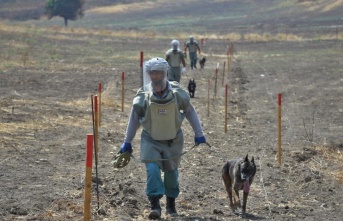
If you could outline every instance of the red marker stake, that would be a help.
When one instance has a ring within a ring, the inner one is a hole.
[[[98,127],[100,127],[101,123],[101,106],[102,106],[101,102],[102,86],[100,81],[98,84],[98,90],[99,102],[98,100],[99,104],[98,103],[99,107],[99,116],[98,123]]]
[[[209,113],[210,99],[210,78],[208,81],[208,96],[207,101],[208,99],[207,106],[207,117],[209,117]]]
[[[98,121],[99,117],[98,116],[98,97],[96,94],[94,97],[94,129],[95,135],[94,133],[95,143],[96,154],[95,158],[96,164],[98,161],[99,150],[98,143],[98,139],[99,135],[98,124],[99,126]]]
[[[224,130],[226,134],[227,132],[227,122],[228,120],[227,121],[228,116],[227,118],[228,110],[227,106],[228,104],[228,86],[226,83],[225,90],[225,128]]]
[[[84,200],[84,221],[90,221],[90,215],[91,215],[90,211],[91,205],[91,194],[92,174],[92,166],[93,140],[93,136],[92,134],[88,134],[86,140],[87,144],[86,155],[86,170],[85,181]]]
[[[278,95],[278,162],[280,166],[281,164],[281,156],[282,152],[281,147],[281,107],[282,95],[280,92]]]
[[[140,75],[141,82],[141,86],[143,86],[143,56],[144,54],[142,50],[140,53],[140,68],[141,74],[140,72],[141,76]]]
[[[218,62],[217,67],[215,70],[215,85],[214,92],[214,96],[216,99],[217,91],[217,84],[218,72],[218,68],[219,64]]]
[[[226,62],[224,60],[223,68],[222,81],[222,87],[224,85],[224,81],[225,71]]]
[[[124,110],[124,99],[125,95],[124,92],[125,78],[125,72],[122,72],[122,113]]]

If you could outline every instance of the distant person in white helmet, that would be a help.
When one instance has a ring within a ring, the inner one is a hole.
[[[179,84],[181,79],[181,74],[184,74],[186,71],[186,64],[182,50],[179,49],[179,42],[178,40],[174,40],[171,42],[172,48],[167,51],[166,54],[166,61],[167,61],[169,65],[168,78],[169,81],[177,81]],[[181,66],[182,63],[182,68]]]
[[[186,43],[184,48],[184,52],[186,53],[188,47],[189,54],[190,64],[192,71],[194,67],[196,70],[197,68],[197,66],[196,66],[198,58],[197,55],[197,53],[201,54],[201,50],[198,43],[194,38],[193,36],[190,36],[188,41]]]
[[[161,211],[160,200],[165,194],[166,198],[166,214],[173,216],[177,215],[175,204],[175,200],[178,196],[180,191],[178,178],[179,174],[178,169],[183,151],[184,138],[181,125],[185,117],[188,120],[194,131],[194,138],[195,144],[207,143],[197,114],[193,106],[190,102],[189,94],[176,82],[167,80],[168,64],[166,60],[162,58],[154,58],[144,63],[143,76],[143,82],[144,86],[140,88],[134,98],[125,138],[120,150],[121,153],[129,152],[133,152],[131,144],[140,126],[144,127],[141,134],[140,157],[145,164],[147,174],[146,187],[146,193],[151,205],[151,210],[149,214],[149,219],[161,219]],[[163,179],[160,171],[164,173]]]

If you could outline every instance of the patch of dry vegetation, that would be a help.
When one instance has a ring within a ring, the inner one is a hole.
[[[306,6],[307,10],[314,11],[326,12],[342,6],[343,4],[343,0],[298,0],[298,2],[304,4],[302,5]]]
[[[337,166],[326,168],[326,173],[329,174],[333,175],[336,179],[338,181],[342,183],[343,183],[343,151],[342,153],[343,144],[339,144],[341,145],[332,146],[328,145],[322,145],[316,146],[316,149],[324,159],[329,161]]]

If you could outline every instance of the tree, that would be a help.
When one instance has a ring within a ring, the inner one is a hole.
[[[83,8],[85,1],[86,0],[47,0],[46,5],[46,14],[49,20],[55,16],[59,16],[63,18],[64,18],[64,22],[66,27],[68,26],[68,20],[76,20],[79,18],[83,17],[84,13],[84,9]]]

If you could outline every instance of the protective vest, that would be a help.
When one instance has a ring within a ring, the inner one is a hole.
[[[196,52],[196,44],[195,43],[191,44],[190,42],[189,47],[189,52]]]
[[[179,67],[181,62],[180,56],[179,54],[179,50],[178,52],[174,54],[173,52],[171,53],[170,54],[170,63],[169,63],[171,67]]]
[[[169,90],[167,97],[163,99],[159,99],[155,97],[152,93],[148,95],[148,105],[146,110],[145,115],[141,120],[141,124],[143,128],[147,131],[154,140],[171,140],[175,138],[177,133],[180,129],[184,117],[180,112],[173,92]]]

